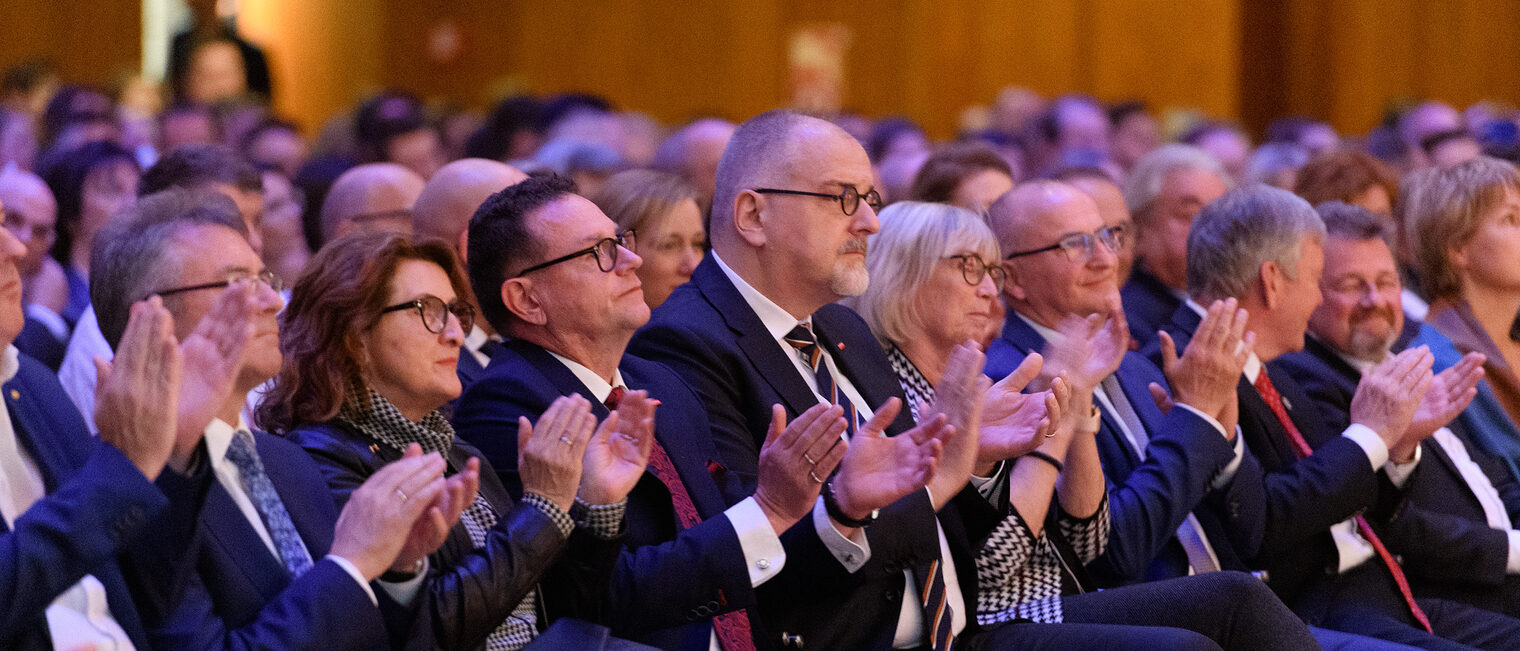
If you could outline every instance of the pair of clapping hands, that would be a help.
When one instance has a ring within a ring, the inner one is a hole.
[[[255,287],[252,281],[236,282],[220,295],[211,311],[183,342],[176,340],[173,318],[157,295],[133,305],[128,323],[111,362],[97,359],[96,420],[102,441],[119,449],[149,480],[155,480],[167,465],[177,471],[186,471],[209,423],[229,396],[242,365],[243,349],[254,331]],[[436,453],[424,455],[415,443],[405,451],[403,459],[382,468],[356,489],[337,519],[331,553],[349,561],[369,581],[389,570],[413,572],[422,558],[439,547],[462,512],[473,500],[479,484],[479,462],[472,459],[464,471],[444,479],[445,461]]]

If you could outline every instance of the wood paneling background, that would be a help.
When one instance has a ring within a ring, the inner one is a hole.
[[[1394,100],[1430,96],[1463,105],[1484,97],[1520,104],[1520,4],[1511,0],[1054,0],[1028,3],[993,0],[838,0],[826,4],[799,0],[585,0],[574,3],[497,0],[418,2],[414,0],[241,0],[243,31],[268,49],[276,80],[278,109],[312,128],[382,85],[406,88],[438,101],[483,107],[506,92],[591,91],[670,123],[707,113],[738,119],[787,102],[787,39],[797,27],[819,22],[847,25],[853,37],[846,61],[846,106],[873,115],[906,114],[924,123],[936,136],[947,137],[965,106],[989,102],[1003,85],[1023,85],[1048,95],[1072,91],[1092,93],[1105,100],[1143,98],[1158,108],[1194,108],[1261,128],[1269,118],[1297,112],[1319,116],[1352,133],[1366,132]],[[127,0],[0,0],[0,67],[30,56],[51,55],[69,78],[105,82],[138,63],[140,19],[138,3]],[[436,29],[451,22],[461,39],[457,57],[442,63],[425,54]]]

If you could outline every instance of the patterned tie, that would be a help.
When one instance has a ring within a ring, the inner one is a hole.
[[[256,451],[252,433],[245,429],[239,429],[235,433],[225,456],[238,468],[243,490],[253,503],[283,562],[293,578],[298,578],[313,566],[310,554],[301,540],[285,507],[268,476]]]
[[[1428,632],[1433,632],[1428,618],[1416,602],[1405,576],[1400,566],[1363,516],[1357,515],[1353,518],[1361,534],[1372,546],[1389,571],[1415,620]],[[1300,458],[1310,456],[1313,451],[1296,426],[1289,417],[1282,403],[1281,396],[1269,378],[1264,366],[1258,374],[1254,386],[1271,409],[1288,434],[1293,448]]]
[[[936,651],[946,651],[951,648],[952,637],[953,609],[946,598],[946,590],[939,558],[926,565],[918,564],[913,571],[917,584],[921,587],[920,602],[923,612],[925,629],[931,636],[929,647]]]
[[[647,470],[663,483],[672,497],[674,509],[682,529],[688,529],[700,523],[702,519],[686,487],[680,478],[670,457],[657,439],[653,444],[648,463]],[[750,623],[746,610],[740,609],[719,615],[714,618],[714,630],[724,651],[755,651]],[[627,390],[622,385],[614,387],[604,402],[609,410],[616,410]]]
[[[824,353],[819,346],[809,323],[800,323],[782,338],[800,353],[804,362],[813,370],[817,384],[819,395],[827,399],[833,404],[841,406],[844,410],[847,424],[846,435],[852,437],[857,429],[858,414],[846,395],[839,390],[830,372],[827,364],[822,362]]]

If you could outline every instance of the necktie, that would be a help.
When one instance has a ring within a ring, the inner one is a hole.
[[[946,589],[939,559],[935,559],[926,566],[921,563],[916,566],[913,573],[920,588],[920,603],[922,607],[925,627],[931,637],[929,647],[936,651],[946,651],[951,648],[952,634],[953,610],[946,597]]]
[[[663,483],[671,495],[674,508],[681,528],[688,529],[700,523],[702,519],[690,495],[667,452],[656,439],[653,444],[648,463],[647,470]],[[750,622],[744,608],[715,616],[713,625],[715,632],[724,651],[754,651]],[[624,386],[614,386],[604,403],[611,410],[615,410],[626,392]]]
[[[238,469],[243,490],[253,503],[283,562],[293,578],[299,577],[312,567],[313,563],[308,551],[299,536],[281,499],[265,471],[256,451],[253,434],[244,428],[235,432],[226,456]]]
[[[1361,534],[1372,546],[1391,574],[1412,615],[1427,632],[1432,632],[1430,622],[1414,599],[1406,577],[1399,565],[1363,516],[1357,514],[1354,519]],[[1300,458],[1310,456],[1313,451],[1296,426],[1289,417],[1282,403],[1281,396],[1268,376],[1267,370],[1263,367],[1258,374],[1254,386],[1271,409],[1288,434],[1292,447]]]
[[[824,353],[819,346],[809,323],[800,323],[782,338],[802,355],[803,360],[813,370],[817,385],[819,395],[844,409],[847,427],[846,432],[847,436],[853,436],[857,428],[857,413],[847,396],[839,390],[830,372],[827,364],[822,362]]]

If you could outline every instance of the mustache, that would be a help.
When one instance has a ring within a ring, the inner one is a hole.
[[[839,254],[857,253],[865,254],[867,251],[867,242],[865,238],[853,238],[842,245],[838,251]]]
[[[1350,315],[1350,321],[1354,323],[1375,317],[1379,317],[1385,320],[1391,324],[1394,323],[1396,317],[1391,306],[1383,305],[1371,308],[1366,308],[1357,310]]]

